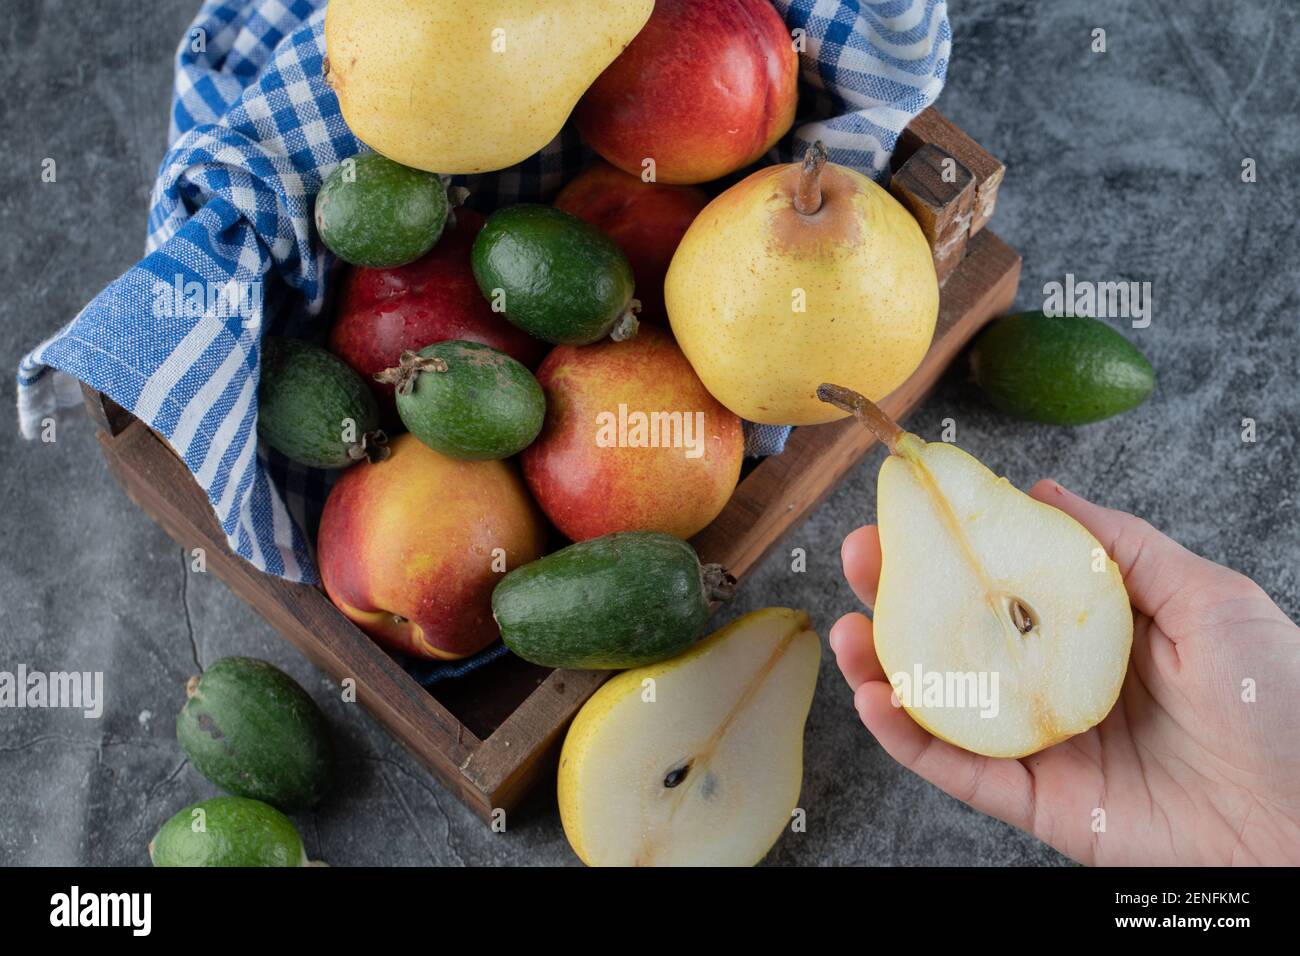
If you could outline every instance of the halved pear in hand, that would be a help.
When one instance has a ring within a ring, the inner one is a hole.
[[[934,735],[967,750],[994,757],[1024,757],[1099,724],[1116,702],[1129,660],[1133,619],[1122,575],[1093,535],[1067,514],[1026,495],[952,444],[927,442],[902,430],[867,399],[839,386],[823,385],[817,392],[822,399],[857,415],[891,450],[878,476],[878,521],[883,564],[873,613],[876,654],[900,701],[915,720]]]
[[[587,865],[753,865],[763,858],[789,823],[801,789],[803,728],[816,685],[821,646],[805,612],[769,607],[743,616],[675,659],[621,673],[603,686],[584,706],[570,728],[563,747],[558,778],[559,805],[564,829],[576,853]]]

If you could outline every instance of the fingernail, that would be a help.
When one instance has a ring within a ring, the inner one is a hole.
[[[840,637],[840,633],[836,627],[832,627],[828,637],[828,642],[833,653],[838,657],[839,654],[838,645]]]

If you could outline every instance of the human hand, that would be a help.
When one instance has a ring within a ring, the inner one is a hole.
[[[892,689],[875,653],[871,620],[861,613],[846,614],[831,628],[830,643],[864,725],[894,759],[956,798],[1028,832],[1081,863],[1101,865],[1300,864],[1300,630],[1251,579],[1195,555],[1135,516],[1094,505],[1052,481],[1040,481],[1029,494],[1073,516],[1096,537],[1120,568],[1135,613],[1132,656],[1118,702],[1099,726],[1020,760],[980,757],[933,737],[891,701]],[[868,525],[849,534],[841,550],[848,583],[868,608],[874,603],[882,559],[877,528]],[[1105,810],[1105,831],[1094,833],[1095,810]]]

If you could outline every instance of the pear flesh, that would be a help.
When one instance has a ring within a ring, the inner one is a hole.
[[[803,729],[817,680],[821,644],[804,612],[769,607],[742,617],[675,659],[621,673],[603,686],[582,709],[565,739],[558,778],[559,805],[564,828],[575,851],[589,866],[753,865],[762,859],[789,824],[801,790]]]
[[[883,464],[878,479],[878,515],[882,568],[873,617],[876,653],[897,697],[917,722],[938,737],[970,751],[994,757],[1023,757],[1091,728],[1108,714],[1120,693],[1131,649],[1133,618],[1121,572],[1092,534],[1066,513],[1029,497],[959,448],[946,443],[929,443],[896,427],[872,406],[892,452]]]

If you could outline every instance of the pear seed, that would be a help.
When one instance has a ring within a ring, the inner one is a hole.
[[[1012,599],[1011,604],[1011,613],[1013,622],[1020,633],[1026,634],[1033,630],[1036,625],[1031,612],[1018,599]]]
[[[689,772],[691,765],[688,763],[680,767],[674,769],[668,773],[664,779],[663,784],[665,788],[674,788],[680,784],[686,777]]]

